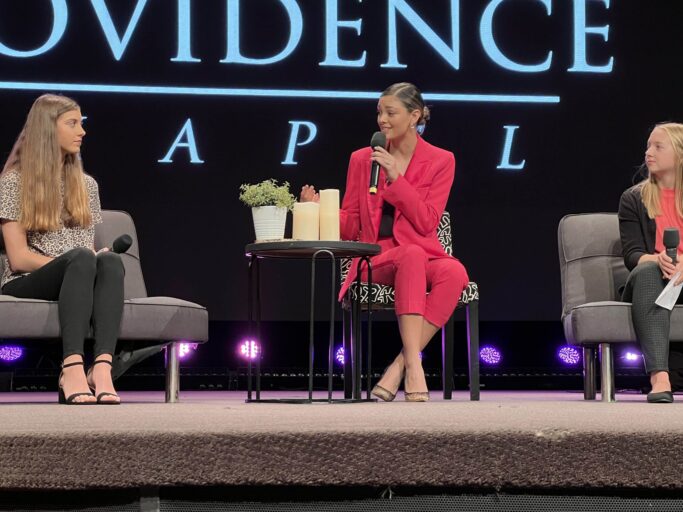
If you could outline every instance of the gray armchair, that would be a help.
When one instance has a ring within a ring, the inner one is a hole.
[[[620,296],[629,274],[623,262],[617,213],[598,213],[593,214],[566,215],[559,223],[558,236],[562,294],[562,319],[566,338],[569,343],[583,347],[584,385],[584,398],[588,400],[596,399],[596,350],[599,346],[601,363],[601,401],[614,401],[614,373],[612,344],[636,343],[636,338],[631,319],[631,303],[620,302]],[[683,341],[683,306],[675,306],[671,319],[671,341]]]
[[[166,402],[177,402],[179,390],[179,373],[178,346],[180,341],[195,342],[205,342],[208,338],[208,312],[203,306],[182,300],[168,297],[148,297],[141,269],[137,236],[132,218],[126,212],[102,210],[103,223],[96,226],[95,245],[97,249],[110,245],[116,237],[127,232],[133,239],[132,247],[122,256],[125,269],[124,292],[125,299],[120,336],[120,341],[144,342],[157,341],[167,344]],[[57,302],[28,299],[22,299],[0,294],[0,339],[60,339]],[[5,250],[0,232],[0,252]],[[4,271],[0,261],[0,274]]]

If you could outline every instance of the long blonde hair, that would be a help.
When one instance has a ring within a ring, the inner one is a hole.
[[[675,205],[678,216],[683,218],[683,124],[667,122],[658,124],[654,128],[659,128],[665,131],[669,137],[676,156],[674,188],[675,192]],[[651,219],[654,219],[657,215],[661,214],[660,197],[660,192],[655,173],[648,173],[647,177],[642,183],[641,193],[643,202]]]
[[[84,173],[79,154],[68,154],[63,157],[57,136],[57,120],[62,114],[80,108],[75,101],[65,96],[46,94],[37,98],[29,111],[25,124],[18,137],[3,169],[3,173],[15,170],[21,174],[21,210],[19,222],[27,231],[54,231],[61,228],[60,222],[69,227],[86,227],[91,225],[92,219]],[[63,200],[61,193],[63,180],[64,194]]]

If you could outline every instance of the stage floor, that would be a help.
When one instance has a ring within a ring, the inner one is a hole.
[[[401,393],[393,403],[327,404],[246,404],[246,392],[181,392],[181,403],[165,405],[163,392],[123,392],[121,406],[66,407],[56,404],[56,393],[0,393],[0,489],[67,489],[237,485],[369,486],[445,486],[487,490],[524,489],[683,489],[679,469],[683,464],[683,402],[668,405],[646,404],[644,394],[618,394],[616,403],[587,402],[579,392],[483,392],[481,402],[468,402],[466,392],[456,392],[452,401],[443,401],[435,391],[430,403],[405,403]],[[262,397],[304,397],[304,392],[269,392]]]

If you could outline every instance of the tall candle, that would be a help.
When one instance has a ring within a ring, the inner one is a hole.
[[[320,191],[320,240],[333,240],[338,241],[340,238],[340,217],[339,210],[340,208],[339,189],[326,189]]]
[[[298,202],[294,204],[293,213],[293,229],[292,238],[296,240],[319,240],[319,204],[314,202]]]

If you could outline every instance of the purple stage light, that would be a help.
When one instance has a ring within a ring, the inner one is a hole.
[[[641,360],[642,357],[640,353],[634,350],[628,350],[622,355],[622,359],[628,364],[632,365],[634,364],[638,364]]]
[[[569,365],[575,365],[579,363],[580,359],[580,354],[578,350],[574,347],[566,345],[560,348],[558,352],[558,357],[564,364]]]
[[[13,362],[18,360],[22,358],[24,354],[24,350],[23,347],[10,345],[0,346],[0,361],[7,362]]]
[[[335,357],[335,359],[339,364],[343,366],[345,363],[345,353],[343,345],[336,350]]]
[[[259,344],[254,340],[246,340],[241,343],[240,348],[240,355],[244,358],[249,360],[253,360],[257,358],[261,351]]]
[[[501,352],[496,348],[492,346],[485,346],[480,349],[479,355],[482,362],[488,365],[495,365],[499,364],[502,358]]]
[[[183,342],[179,344],[178,356],[179,358],[184,359],[188,357],[191,353],[191,350],[196,350],[198,345],[197,343],[187,343]]]

